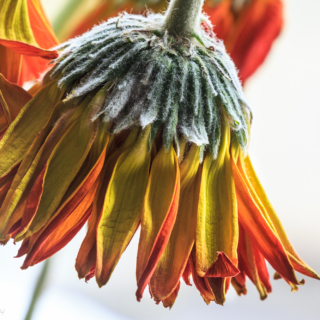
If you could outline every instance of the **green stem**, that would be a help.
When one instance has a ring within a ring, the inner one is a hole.
[[[37,282],[33,295],[25,320],[31,320],[33,315],[33,312],[37,303],[38,299],[40,296],[45,283],[45,281],[47,277],[49,265],[49,259],[48,259],[44,262],[42,270]]]
[[[168,31],[168,33],[174,36],[185,37],[191,36],[193,34],[197,34],[200,27],[200,17],[204,1],[205,0],[171,0],[168,8],[165,15],[166,16],[164,24],[164,28]]]

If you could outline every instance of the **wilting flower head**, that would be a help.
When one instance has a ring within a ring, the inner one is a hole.
[[[246,293],[246,276],[254,282],[263,300],[271,290],[265,260],[296,290],[298,284],[294,269],[315,279],[320,277],[297,256],[288,239],[255,174],[246,152],[249,139],[251,112],[245,101],[235,68],[221,42],[200,29],[202,1],[187,0],[183,8],[180,0],[171,1],[166,15],[152,14],[145,16],[127,14],[111,19],[79,37],[68,41],[59,47],[60,55],[54,66],[43,78],[41,89],[25,106],[5,134],[0,145],[0,190],[1,194],[0,225],[0,241],[5,244],[10,238],[23,242],[17,256],[27,255],[21,268],[25,269],[46,259],[65,246],[88,220],[88,230],[77,257],[76,266],[79,277],[87,280],[95,276],[100,287],[107,283],[120,258],[139,226],[141,227],[137,261],[137,299],[140,300],[147,284],[154,299],[168,307],[172,306],[178,294],[181,277],[190,285],[190,275],[207,304],[212,300],[222,305],[231,282],[239,294]]]

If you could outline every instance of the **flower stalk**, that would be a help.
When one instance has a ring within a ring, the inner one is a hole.
[[[200,17],[202,10],[204,0],[171,0],[167,10],[165,16],[164,28],[168,31],[168,33],[174,36],[187,37],[193,34],[199,34],[198,30],[200,26]]]
[[[28,310],[27,314],[24,320],[31,320],[33,316],[36,305],[43,290],[47,277],[49,268],[50,260],[51,259],[47,259],[44,263],[35,288],[34,290],[32,299],[30,304]]]

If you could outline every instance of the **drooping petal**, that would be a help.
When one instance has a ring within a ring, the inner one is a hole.
[[[244,158],[240,156],[238,168],[247,179],[247,183],[251,184],[251,190],[253,190],[261,202],[260,206],[263,206],[267,212],[267,214],[271,221],[282,243],[288,254],[290,260],[295,270],[305,275],[316,279],[320,279],[319,275],[306,264],[299,256],[294,249],[287,236],[279,218],[278,217],[267,196],[255,172],[249,157],[248,156]]]
[[[61,242],[67,243],[63,240],[70,231],[75,229],[75,224],[77,227],[77,222],[84,218],[84,214],[91,207],[97,186],[93,187],[100,173],[105,160],[106,149],[108,144],[109,135],[105,130],[104,125],[101,125],[102,137],[100,132],[98,134],[88,160],[88,165],[83,168],[85,177],[79,180],[82,182],[75,184],[77,185],[69,196],[60,207],[46,227],[40,231],[40,235],[37,236],[37,239],[29,249],[28,255],[24,264],[24,267],[28,267],[33,261],[42,261],[41,256],[46,256],[47,251],[53,252],[53,247],[56,250],[60,249]],[[99,146],[101,142],[103,146]],[[60,237],[56,237],[58,233]]]
[[[140,222],[140,214],[148,181],[150,161],[150,153],[148,149],[148,143],[150,128],[148,126],[139,136],[135,145],[123,152],[117,161],[106,193],[102,214],[97,231],[97,260],[95,273],[97,282],[100,287],[107,283],[117,263],[133,236]]]
[[[89,279],[95,275],[96,261],[97,252],[96,247],[96,240],[97,230],[101,215],[107,189],[116,163],[121,154],[127,149],[133,145],[136,140],[138,132],[137,128],[133,128],[125,142],[112,153],[112,145],[114,145],[114,136],[111,136],[112,142],[108,143],[110,147],[107,153],[111,153],[107,160],[101,173],[100,181],[93,204],[92,214],[88,222],[88,230],[86,236],[81,245],[76,261],[75,267],[78,273],[80,279],[84,278]]]
[[[24,227],[16,237],[15,240],[18,241],[30,236],[44,226],[52,216],[59,205],[71,183],[76,176],[85,160],[91,148],[93,142],[97,133],[98,122],[92,122],[92,113],[94,109],[100,107],[92,97],[88,96],[82,103],[84,110],[79,119],[71,125],[55,147],[50,156],[47,162],[47,166],[44,178],[43,189],[40,202],[36,211],[34,211],[33,217],[22,227]]]
[[[190,281],[192,273],[192,272],[189,260],[188,258],[188,261],[186,265],[185,270],[183,272],[182,277],[185,283],[189,286],[191,286],[192,285]]]
[[[230,141],[230,129],[225,125],[222,146],[221,144],[218,157],[215,161],[210,153],[206,156],[203,166],[198,213],[196,240],[196,266],[197,272],[200,276],[217,277],[232,277],[239,273],[237,266],[238,222],[237,204],[234,183],[231,171],[230,158],[228,150]]]
[[[21,164],[11,186],[6,198],[3,206],[0,211],[4,213],[4,230],[8,230],[15,223],[20,219],[20,223],[13,233],[11,228],[8,232],[12,232],[11,236],[14,237],[20,232],[27,228],[29,224],[32,220],[38,208],[41,198],[43,190],[43,182],[45,178],[48,161],[55,147],[59,142],[72,124],[78,119],[82,112],[84,106],[71,110],[60,117],[46,138],[46,134],[51,128],[51,120],[46,126],[37,136],[31,147],[28,151]],[[41,147],[40,146],[43,140],[45,140]]]
[[[21,220],[30,191],[36,179],[40,175],[50,156],[54,148],[72,123],[82,114],[78,107],[75,113],[73,109],[66,113],[53,125],[56,117],[52,116],[46,125],[38,134],[23,159],[14,177],[11,185],[0,211],[0,217],[2,222],[0,225],[0,238],[5,237],[9,230],[16,224],[17,228],[14,229],[16,230],[21,227]],[[29,224],[25,217],[24,223]],[[68,103],[64,107],[68,108]],[[31,196],[31,201],[35,201]],[[20,223],[18,226],[17,224],[20,219]],[[55,111],[59,109],[58,105]],[[31,217],[34,216],[30,212]],[[37,205],[34,208],[36,211]]]
[[[274,41],[279,35],[283,26],[283,4],[281,0],[275,0],[261,1],[253,1],[243,9],[234,27],[233,42],[227,49],[229,52],[239,70],[239,76],[241,80],[245,82],[257,69],[264,61],[268,54]]]
[[[190,267],[192,272],[192,276],[194,283],[196,287],[199,291],[204,300],[207,304],[210,304],[210,302],[215,300],[215,298],[211,289],[207,284],[204,277],[200,277],[197,272],[196,270],[196,266],[195,261],[196,260],[195,247],[194,247],[190,256],[189,261]]]
[[[250,240],[241,226],[240,225],[239,234],[239,245],[238,249],[239,257],[241,256],[242,263],[241,264],[242,269],[241,271],[245,273],[255,285],[260,295],[260,299],[263,300],[267,298],[267,292],[265,287],[262,283],[260,279],[256,261],[255,256],[255,251],[253,245]]]
[[[159,261],[150,282],[150,290],[155,300],[164,300],[172,294],[177,286],[184,271],[194,243],[195,237],[197,217],[197,213],[201,174],[201,170],[199,170],[200,160],[200,148],[194,144],[180,166],[181,184],[181,189],[178,213],[168,244]]]
[[[218,5],[213,1],[206,1],[204,4],[204,10],[208,15],[214,27],[214,33],[219,37],[217,38],[223,39],[227,44],[228,39],[228,35],[229,37],[232,30],[234,23],[234,17],[232,11],[232,0],[222,0]]]
[[[283,4],[281,0],[269,0],[263,1],[257,0],[253,0],[243,4],[241,9],[235,10],[232,8],[234,1],[230,0],[223,0],[216,4],[210,5],[210,2],[205,2],[205,11],[208,15],[214,27],[213,30],[217,37],[223,40],[227,50],[239,71],[239,76],[243,83],[251,76],[264,61],[268,54],[271,48],[273,43],[279,35],[283,26]]]
[[[141,218],[141,231],[138,251],[137,264],[137,276],[138,288],[136,294],[138,302],[142,297],[144,289],[148,284],[155,270],[157,264],[168,243],[176,218],[178,208],[180,192],[180,174],[178,161],[172,144],[167,152],[163,145],[152,164],[150,176],[146,193],[143,210]]]
[[[2,177],[8,173],[13,167],[19,164],[39,132],[45,126],[51,115],[56,104],[61,98],[64,92],[57,88],[56,82],[52,82],[47,85],[41,90],[37,96],[36,96],[27,103],[13,122],[0,142],[0,177]]]
[[[240,172],[233,158],[232,164],[232,168],[236,189],[239,212],[239,221],[246,233],[257,248],[276,271],[277,271],[285,278],[289,281],[297,285],[299,283],[296,277],[292,266],[281,242],[273,230],[258,206],[252,196],[252,192]]]
[[[20,53],[14,51],[0,44],[0,73],[9,81],[13,83],[18,83],[18,82],[21,72],[22,57]]]
[[[270,282],[269,273],[267,267],[266,262],[263,256],[257,248],[253,245],[253,247],[255,262],[258,272],[259,277],[261,282],[264,286],[266,289],[267,294],[272,292],[272,287]]]
[[[9,82],[4,76],[0,74],[0,104],[8,122],[10,125],[18,115],[21,110],[27,103],[32,97],[29,93],[19,86]]]
[[[63,220],[58,217],[57,215],[58,221],[53,220],[42,232],[31,248],[29,247],[29,251],[25,260],[21,268],[25,269],[50,257],[62,248],[72,239],[87,220],[91,213],[94,196],[97,186],[96,182],[91,189],[79,203],[77,207]]]
[[[42,48],[48,49],[54,47],[59,43],[54,33],[53,29],[49,20],[47,17],[40,0],[27,0],[28,12],[30,22],[33,35],[37,44]]]
[[[179,292],[180,288],[180,281],[179,281],[176,287],[172,293],[165,299],[162,302],[164,307],[167,308],[171,309],[173,306],[175,302]]]
[[[35,21],[35,18],[40,18],[36,13],[35,9],[39,9],[40,3],[35,0],[29,0],[29,7],[31,10],[31,16],[33,20],[34,29],[32,29],[30,21],[27,0],[13,1],[0,0],[1,11],[0,18],[0,44],[4,45],[12,50],[24,55],[29,55],[38,56],[49,59],[53,59],[57,57],[57,52],[40,48],[34,36],[34,32],[35,30],[39,41],[39,38],[46,39],[49,48],[53,45],[57,44],[51,29],[49,33],[44,33],[44,29],[36,30],[41,28],[40,20]],[[48,26],[48,21],[45,25]],[[43,10],[41,14],[44,14]],[[39,14],[38,10],[37,14]],[[50,43],[50,39],[52,39]]]
[[[247,293],[246,282],[246,277],[244,273],[240,271],[240,273],[236,276],[231,279],[231,283],[234,288],[239,296],[248,294]],[[239,270],[241,267],[241,261],[239,256]]]
[[[207,282],[210,287],[213,293],[215,298],[215,302],[218,304],[223,305],[226,300],[226,284],[227,278],[215,277],[205,277],[205,281]]]

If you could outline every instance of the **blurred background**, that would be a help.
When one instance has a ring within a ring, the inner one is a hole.
[[[319,273],[320,269],[320,170],[319,166],[320,152],[320,101],[319,97],[320,89],[320,37],[319,0],[284,0],[285,10],[285,26],[262,67],[246,82],[245,91],[254,113],[251,143],[249,152],[256,171],[287,232],[295,248],[302,258]],[[135,270],[138,236],[136,235],[121,259],[108,285],[99,290],[93,278],[88,284],[78,280],[74,267],[76,255],[86,231],[82,230],[71,243],[51,259],[48,279],[34,314],[33,320],[69,319],[139,319],[143,320],[164,319],[262,319],[320,319],[319,301],[320,297],[320,282],[308,278],[305,285],[300,287],[298,292],[290,293],[290,287],[282,280],[272,281],[273,292],[265,301],[261,302],[256,288],[248,281],[248,294],[239,298],[231,287],[224,307],[212,303],[207,307],[197,290],[182,283],[179,296],[172,310],[165,309],[151,301],[147,289],[141,303],[137,302],[135,296],[136,285]],[[41,264],[24,271],[19,270],[23,259],[13,259],[19,248],[11,243],[1,249],[0,282],[0,319],[15,320],[23,320],[30,301],[37,278],[41,270]],[[43,0],[42,2],[51,21],[55,21],[68,0]]]

